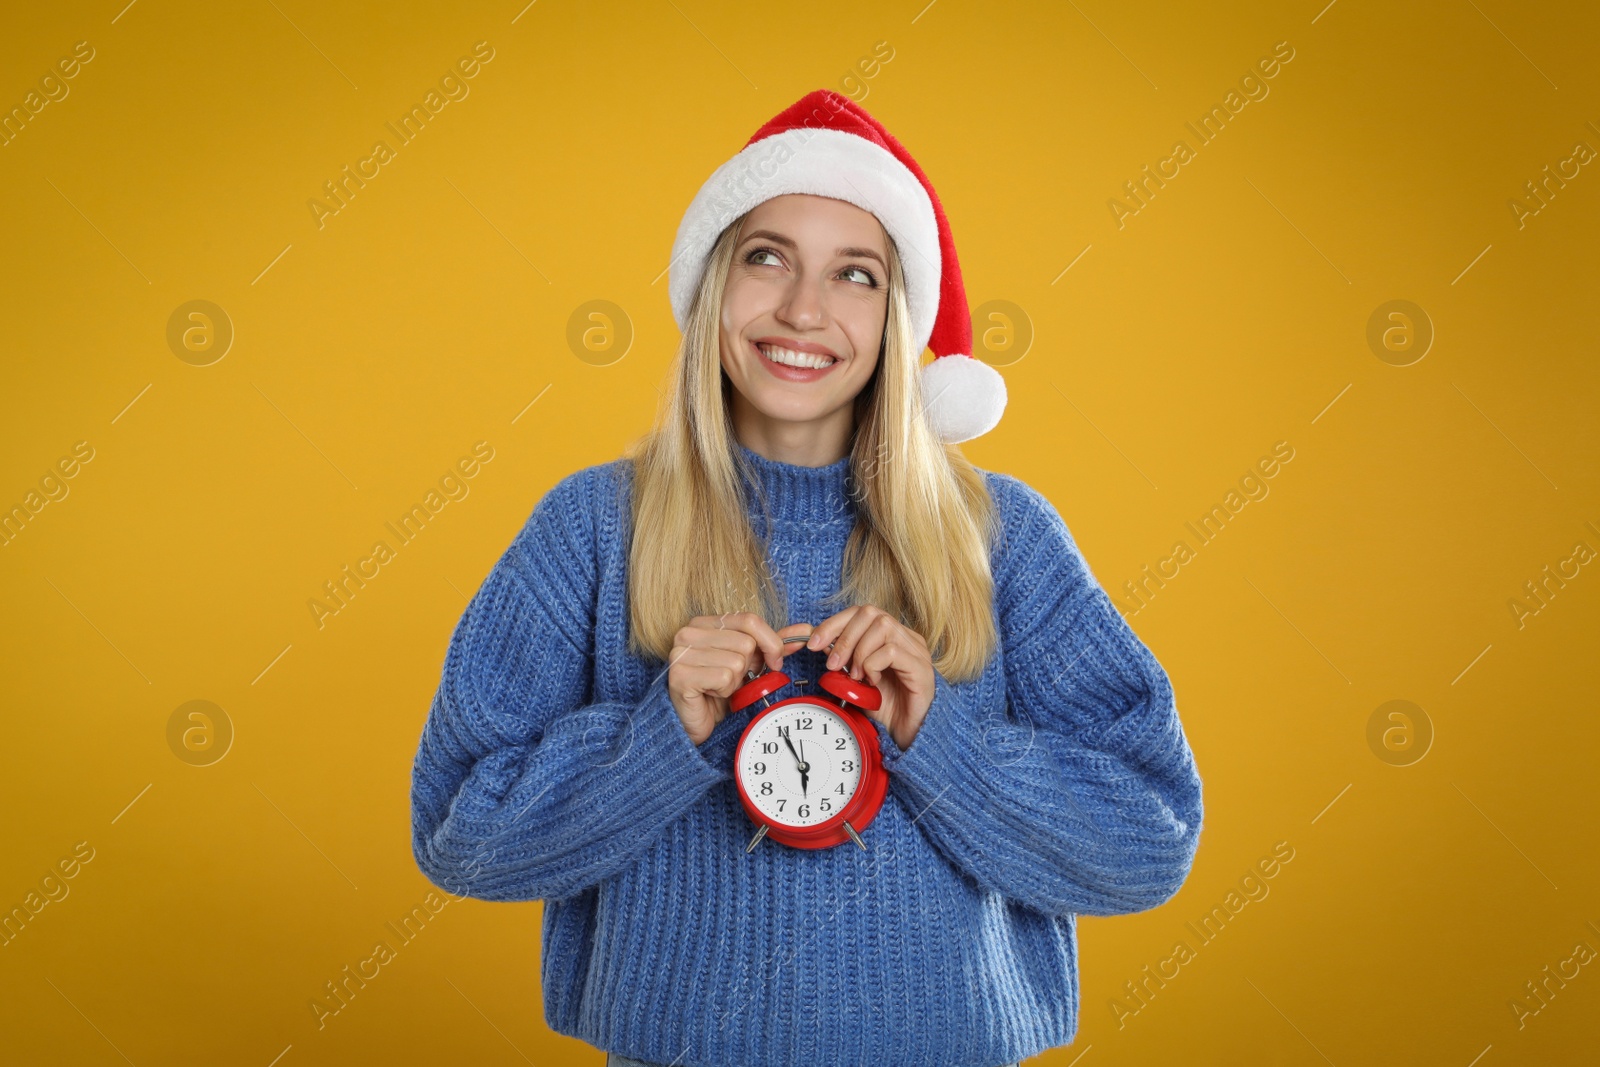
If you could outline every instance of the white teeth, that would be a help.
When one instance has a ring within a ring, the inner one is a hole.
[[[782,348],[762,345],[758,347],[766,359],[783,364],[802,368],[819,369],[829,366],[835,361],[825,356],[796,352]]]

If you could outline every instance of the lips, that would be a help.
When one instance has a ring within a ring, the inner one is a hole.
[[[780,337],[763,337],[752,340],[754,345],[768,361],[802,369],[824,369],[840,359],[832,349],[819,344]]]
[[[826,376],[842,362],[825,350],[821,353],[800,350],[790,346],[796,342],[777,343],[763,340],[751,342],[755,355],[767,372],[780,379],[793,382],[811,382]],[[808,349],[822,346],[807,345]]]

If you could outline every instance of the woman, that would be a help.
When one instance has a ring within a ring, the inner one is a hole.
[[[416,759],[412,789],[415,859],[441,888],[485,900],[545,900],[541,970],[547,1024],[609,1051],[608,1062],[743,1067],[855,1064],[995,1067],[1071,1041],[1078,1025],[1075,917],[1152,909],[1176,894],[1191,866],[1202,821],[1201,785],[1164,670],[1113,609],[1053,507],[1021,480],[972,467],[954,446],[995,426],[1006,396],[996,372],[968,356],[971,326],[947,221],[926,177],[897,141],[851,101],[818,91],[780,114],[701,188],[677,233],[670,293],[684,337],[657,429],[624,458],[570,474],[546,494],[457,623]],[[728,697],[759,670],[782,668],[796,686],[835,666],[880,688],[884,701],[872,714],[891,788],[860,848],[756,847],[732,777],[733,749],[758,706],[730,713]]]

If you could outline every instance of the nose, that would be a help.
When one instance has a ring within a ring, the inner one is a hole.
[[[815,330],[827,324],[826,311],[819,284],[809,279],[803,274],[797,273],[791,282],[782,304],[777,310],[778,319],[796,330]]]

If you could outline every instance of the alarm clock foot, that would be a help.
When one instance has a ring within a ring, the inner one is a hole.
[[[858,833],[848,820],[844,820],[842,824],[848,835],[861,849],[866,850],[867,848]]]
[[[763,824],[753,837],[747,847],[746,852],[748,853],[754,849],[767,833],[770,828],[770,826]]]

